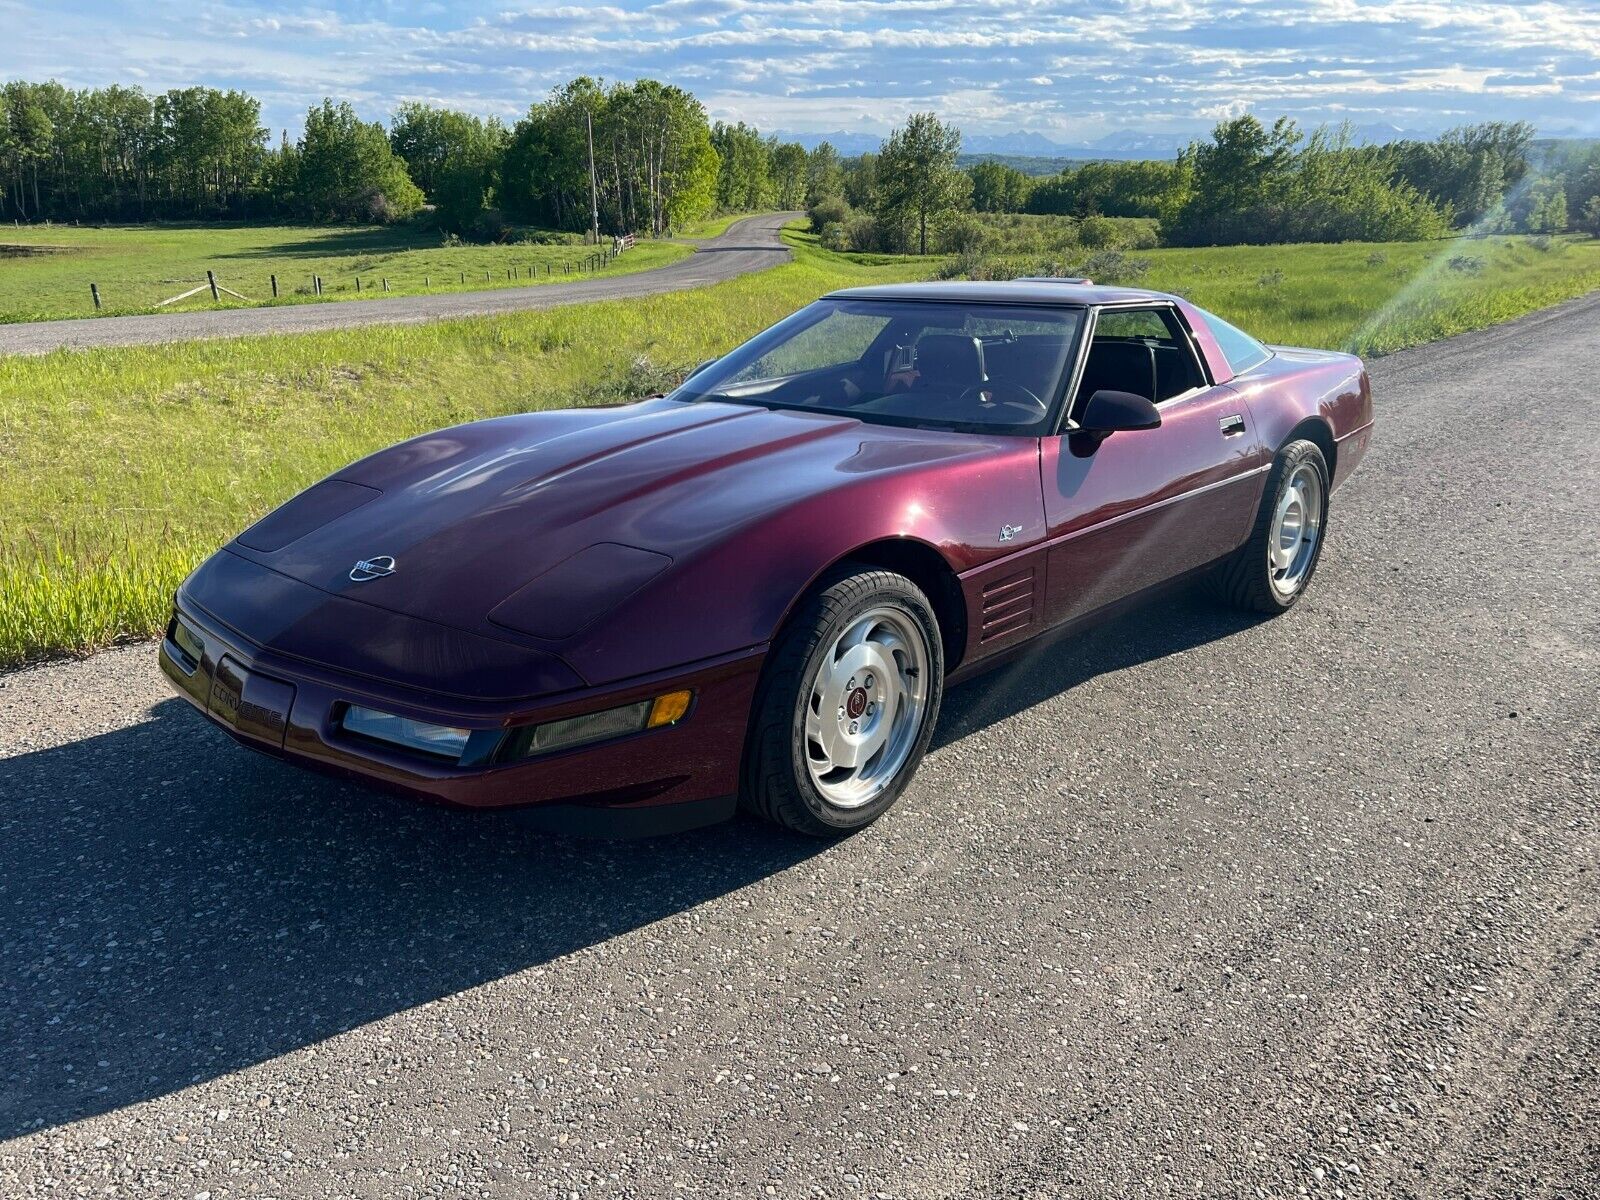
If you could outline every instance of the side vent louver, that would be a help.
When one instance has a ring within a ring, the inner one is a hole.
[[[1029,569],[1008,575],[987,585],[982,592],[981,627],[980,642],[986,642],[1016,632],[1031,623],[1033,613],[1035,576],[1033,570]]]

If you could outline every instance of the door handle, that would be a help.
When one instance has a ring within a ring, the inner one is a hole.
[[[1231,414],[1220,418],[1219,422],[1222,436],[1231,437],[1242,435],[1246,427],[1244,417],[1240,414]]]

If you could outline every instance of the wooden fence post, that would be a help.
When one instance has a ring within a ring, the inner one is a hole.
[[[276,275],[272,274],[270,277],[272,297],[275,299],[278,298],[278,283]]]
[[[389,289],[388,281],[385,276],[382,280],[382,290],[388,293]]]
[[[464,271],[460,273],[460,282],[463,286],[465,283],[465,275]]]
[[[358,294],[361,292],[361,282],[358,274],[355,278],[355,289]]]
[[[206,273],[208,283],[213,301],[215,302],[220,300],[216,280],[213,271],[208,269]]]
[[[92,282],[90,286],[94,309],[98,312],[101,308],[101,300],[97,284]]]

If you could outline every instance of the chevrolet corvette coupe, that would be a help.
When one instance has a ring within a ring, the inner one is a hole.
[[[469,809],[522,808],[548,826],[594,832],[646,833],[686,828],[731,816],[739,803],[795,831],[828,836],[868,825],[901,795],[929,744],[945,686],[1181,578],[1203,575],[1224,601],[1272,615],[1294,606],[1312,580],[1323,544],[1330,495],[1364,457],[1374,422],[1363,364],[1347,354],[1268,346],[1175,296],[1060,279],[853,288],[826,296],[695,372],[672,394],[616,407],[545,411],[487,419],[415,438],[361,460],[288,500],[207,560],[180,586],[159,661],[179,692],[242,744],[299,763]]]

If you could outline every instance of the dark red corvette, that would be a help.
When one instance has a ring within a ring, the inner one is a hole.
[[[1226,600],[1269,613],[1291,607],[1315,572],[1331,493],[1364,456],[1374,417],[1363,365],[1346,354],[1268,347],[1173,296],[1061,280],[858,288],[826,297],[697,372],[673,395],[615,408],[543,412],[486,420],[416,438],[354,464],[274,510],[203,564],[180,588],[160,662],[181,693],[247,746],[468,808],[527,807],[569,827],[650,832],[726,818],[740,801],[782,824],[819,835],[866,825],[898,798],[928,745],[944,687],[1050,631],[1078,626],[1163,582],[1203,570]]]

